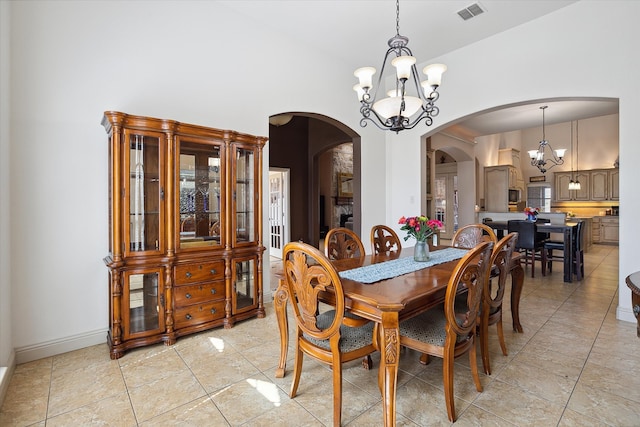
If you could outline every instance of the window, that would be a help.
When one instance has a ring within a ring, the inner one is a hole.
[[[542,184],[540,185],[529,185],[527,188],[527,206],[534,207],[539,207],[541,212],[551,212],[551,188],[549,184]]]

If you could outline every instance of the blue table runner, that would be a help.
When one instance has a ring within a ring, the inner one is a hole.
[[[468,251],[467,249],[449,248],[441,250],[431,251],[429,260],[425,262],[415,262],[412,256],[383,262],[340,272],[339,274],[341,278],[352,280],[368,284],[395,277],[439,264],[459,259],[463,257]]]

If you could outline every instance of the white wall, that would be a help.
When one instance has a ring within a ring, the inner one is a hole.
[[[604,97],[620,99],[619,127],[620,158],[630,159],[640,157],[640,144],[637,144],[640,83],[635,76],[640,68],[640,55],[635,55],[636,40],[640,39],[640,28],[634,20],[640,12],[640,1],[580,1],[556,12],[427,62],[443,62],[449,67],[442,84],[439,105],[441,112],[436,124],[443,128],[457,119],[492,107],[532,100],[543,100],[561,97]],[[623,160],[620,169],[621,216],[620,221],[620,296],[617,317],[630,321],[635,321],[631,312],[630,292],[623,281],[626,276],[639,268],[632,247],[640,238],[640,224],[624,212],[636,212],[640,207],[640,198],[634,190],[634,183],[640,181],[640,168],[625,167]],[[404,140],[402,159],[420,156],[420,139],[415,128],[403,136]],[[397,189],[413,178],[404,173],[400,179],[393,178],[390,188]],[[390,168],[400,168],[399,157],[394,157]],[[408,204],[400,198],[396,209],[403,210]],[[389,136],[386,144],[393,144]]]
[[[14,335],[1,345],[16,349],[18,362],[106,340],[108,322],[107,270],[102,261],[108,250],[107,183],[107,137],[100,123],[104,110],[116,110],[268,136],[268,116],[284,111],[307,111],[327,115],[358,129],[358,107],[354,104],[352,71],[324,56],[270,32],[216,2],[122,2],[32,1],[10,3],[11,43],[12,100],[10,117],[11,135],[2,141],[11,140],[11,176],[2,183],[13,182],[11,210],[11,279],[3,279],[3,287],[11,283],[13,315],[9,324]],[[363,201],[363,223],[384,222],[384,177],[377,177],[379,169],[363,171],[364,190],[375,191],[382,197]],[[362,155],[365,164],[384,165],[384,135],[370,127],[360,133],[367,140]],[[295,75],[305,76],[297,85]],[[378,218],[365,212],[380,212]]]
[[[304,48],[232,13],[217,2],[154,2],[151,14],[149,2],[75,1],[11,2],[11,71],[10,135],[5,135],[6,111],[2,110],[2,147],[10,146],[10,178],[1,174],[3,191],[12,185],[10,216],[11,235],[10,256],[2,252],[2,265],[13,265],[9,279],[1,274],[0,297],[11,297],[11,336],[0,334],[0,346],[14,348],[19,362],[105,340],[108,323],[107,271],[101,260],[107,254],[107,149],[105,132],[99,124],[104,110],[111,109],[257,134],[268,135],[268,115],[285,111],[306,111],[327,115],[352,127],[362,136],[362,231],[377,223],[394,224],[402,214],[420,211],[421,179],[420,133],[429,131],[421,127],[397,135],[358,125],[358,106],[354,104],[352,70],[324,55]],[[640,12],[640,1],[582,1],[540,19],[429,62],[442,61],[449,66],[441,92],[439,126],[490,107],[527,100],[569,96],[620,97],[620,152],[626,158],[640,157],[637,118],[640,114],[640,83],[636,78],[640,57],[634,54],[640,30],[634,19]],[[640,224],[624,213],[640,210],[640,201],[631,187],[640,180],[640,169],[625,168],[621,165],[621,190],[620,299],[619,315],[631,321],[630,296],[623,278],[638,267],[631,249],[640,236]],[[230,33],[235,46],[228,48]],[[281,73],[283,67],[296,72]]]
[[[9,374],[13,365],[13,352],[11,328],[11,274],[10,241],[11,237],[10,208],[10,137],[9,112],[11,95],[10,94],[9,57],[10,53],[9,34],[10,30],[9,9],[9,3],[2,1],[0,5],[0,91],[1,95],[0,100],[0,403],[4,398],[4,394],[8,385]]]

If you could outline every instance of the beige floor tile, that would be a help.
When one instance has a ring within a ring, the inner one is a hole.
[[[474,405],[470,405],[460,416],[455,425],[457,427],[515,427],[515,425],[491,413],[481,409]]]
[[[98,363],[87,365],[83,368],[62,373],[53,372],[50,389],[49,404],[47,416],[52,417],[110,397],[124,393],[126,389],[118,364],[106,364]]]
[[[172,377],[189,369],[182,359],[177,353],[175,349],[161,344],[148,349],[141,349],[126,355],[122,358],[118,360],[120,364],[123,377],[128,387],[136,388],[149,383],[157,381],[158,379]]]
[[[499,380],[505,382],[517,387],[526,392],[540,397],[562,406],[566,405],[568,401],[576,380],[564,375],[559,375],[538,366],[527,363],[527,361],[520,358],[510,364],[495,377]]]
[[[146,383],[138,387],[128,389],[136,418],[139,422],[143,422],[181,406],[196,399],[201,398],[206,396],[206,392],[190,371],[182,371],[168,378],[159,377],[156,381]]]
[[[281,427],[321,427],[324,425],[294,400],[283,401],[279,406],[278,406],[265,411],[243,425],[250,427],[272,427],[276,426]],[[353,422],[348,425],[353,427]]]
[[[495,379],[473,403],[480,408],[512,423],[521,426],[556,426],[561,417],[565,406],[553,403],[547,400],[530,393],[518,387]]]
[[[418,425],[425,426],[449,424],[444,395],[443,390],[432,385],[420,379],[416,378],[398,388],[396,406],[397,412]],[[454,402],[456,414],[460,414],[464,412],[470,403],[454,395]]]
[[[197,358],[190,365],[191,371],[209,394],[219,389],[223,388],[250,377],[257,375],[260,371],[239,353],[235,351],[232,352],[216,354],[215,357]]]
[[[79,426],[100,425],[137,426],[136,421],[128,394],[125,392],[119,394],[78,408],[47,419],[47,426],[54,427]]]
[[[0,426],[19,426],[30,425],[46,419],[50,385],[51,381],[52,358],[46,358],[17,366],[11,379],[8,387],[5,399],[0,410]]]
[[[164,413],[139,424],[140,426],[159,427],[190,426],[230,426],[213,402],[209,396],[204,396],[195,400],[170,410]]]
[[[106,343],[17,366],[0,411],[0,426],[89,425],[148,426],[332,426],[331,369],[306,357],[297,397],[289,399],[295,343],[289,342],[286,377],[274,378],[279,357],[279,332],[272,301],[266,302],[266,318],[241,321],[229,329],[219,328],[180,338],[174,346],[156,345],[128,351],[120,360],[110,360]],[[520,307],[520,317],[525,333],[512,332],[509,294],[505,296],[503,324],[509,356],[502,356],[494,326],[489,335],[492,375],[481,375],[484,392],[476,392],[466,355],[456,360],[454,378],[457,426],[640,426],[640,339],[636,338],[636,324],[616,320],[618,284],[618,247],[596,245],[585,257],[588,276],[579,282],[563,283],[562,268],[543,278],[538,267],[532,280],[527,269]],[[449,425],[444,402],[441,359],[434,358],[428,367],[418,363],[419,353],[403,348],[398,375],[397,426]],[[381,426],[382,406],[377,380],[380,355],[375,353],[373,371],[365,371],[358,360],[343,365],[343,425],[354,427]],[[294,335],[294,323],[289,321],[289,335]],[[482,372],[481,358],[478,350],[477,365]]]
[[[590,387],[578,382],[569,402],[567,408],[587,417],[592,418],[612,426],[637,426],[640,419],[640,406],[637,402],[626,399],[623,397],[609,393],[597,387],[596,388]]]
[[[609,425],[603,422],[590,417],[585,416],[570,409],[565,409],[562,418],[559,423],[557,427],[608,427]]]

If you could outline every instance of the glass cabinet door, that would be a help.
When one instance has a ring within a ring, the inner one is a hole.
[[[126,129],[124,141],[128,148],[124,150],[126,173],[128,170],[128,179],[124,179],[125,195],[124,209],[125,213],[125,255],[145,254],[151,252],[161,252],[165,248],[161,235],[164,207],[163,195],[164,181],[162,174],[162,160],[161,146],[162,134],[157,133],[135,132]]]
[[[223,195],[221,193],[221,147],[217,145],[181,140],[179,144],[179,203],[178,228],[180,235],[180,248],[211,246],[221,245],[223,238],[221,219]]]
[[[235,215],[235,243],[254,242],[257,240],[256,231],[256,199],[255,176],[256,178],[255,150],[251,148],[236,147],[235,152],[235,188],[234,193]]]
[[[164,331],[163,299],[162,294],[163,287],[161,283],[162,268],[156,270],[151,270],[124,272],[123,301],[123,312],[124,340],[136,336],[143,336]]]
[[[256,259],[254,258],[240,260],[236,259],[233,263],[234,269],[233,273],[234,281],[234,289],[233,298],[234,314],[256,307],[257,302]]]

